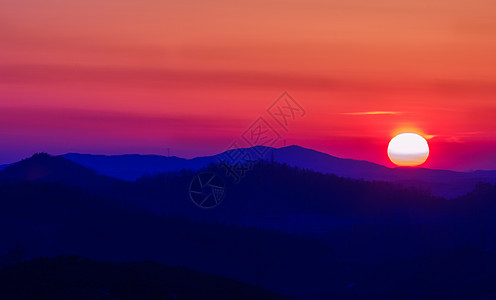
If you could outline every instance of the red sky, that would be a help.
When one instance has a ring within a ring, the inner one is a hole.
[[[428,136],[432,154],[424,166],[457,170],[496,169],[496,18],[496,2],[489,0],[425,0],[385,1],[352,0],[348,1],[320,0],[182,1],[136,0],[78,1],[56,0],[2,0],[0,4],[0,163],[11,162],[40,151],[56,154],[71,152],[116,154],[125,153],[143,153],[166,154],[171,147],[171,154],[186,157],[212,154],[222,151],[268,108],[283,91],[287,91],[307,110],[305,117],[292,123],[284,137],[288,144],[297,144],[338,156],[367,160],[391,166],[386,154],[387,144],[393,134],[408,129]]]

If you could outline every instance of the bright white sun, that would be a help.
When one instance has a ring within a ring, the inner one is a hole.
[[[391,161],[395,164],[399,166],[416,166],[420,165],[426,161],[429,155],[429,147],[427,141],[421,136],[415,133],[403,133],[392,138],[389,144],[388,149],[388,155]]]

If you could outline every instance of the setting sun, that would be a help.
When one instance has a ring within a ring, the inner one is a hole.
[[[390,142],[388,146],[388,155],[391,161],[395,164],[399,166],[416,166],[420,165],[426,161],[429,155],[429,147],[427,141],[423,137],[418,134],[414,133],[403,133],[394,137]]]

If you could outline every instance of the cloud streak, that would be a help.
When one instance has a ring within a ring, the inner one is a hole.
[[[356,115],[360,116],[365,115],[392,115],[403,114],[406,112],[392,111],[367,111],[365,112],[355,112],[341,113],[344,115]]]

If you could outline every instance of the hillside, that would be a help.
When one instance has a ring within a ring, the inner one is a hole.
[[[139,262],[117,263],[94,261],[81,257],[71,256],[38,259],[0,268],[0,299],[48,299],[52,300],[61,299],[166,299],[189,300],[217,300],[246,299],[274,300],[293,299],[275,293],[229,279],[193,271],[183,267],[172,267],[150,262]]]

